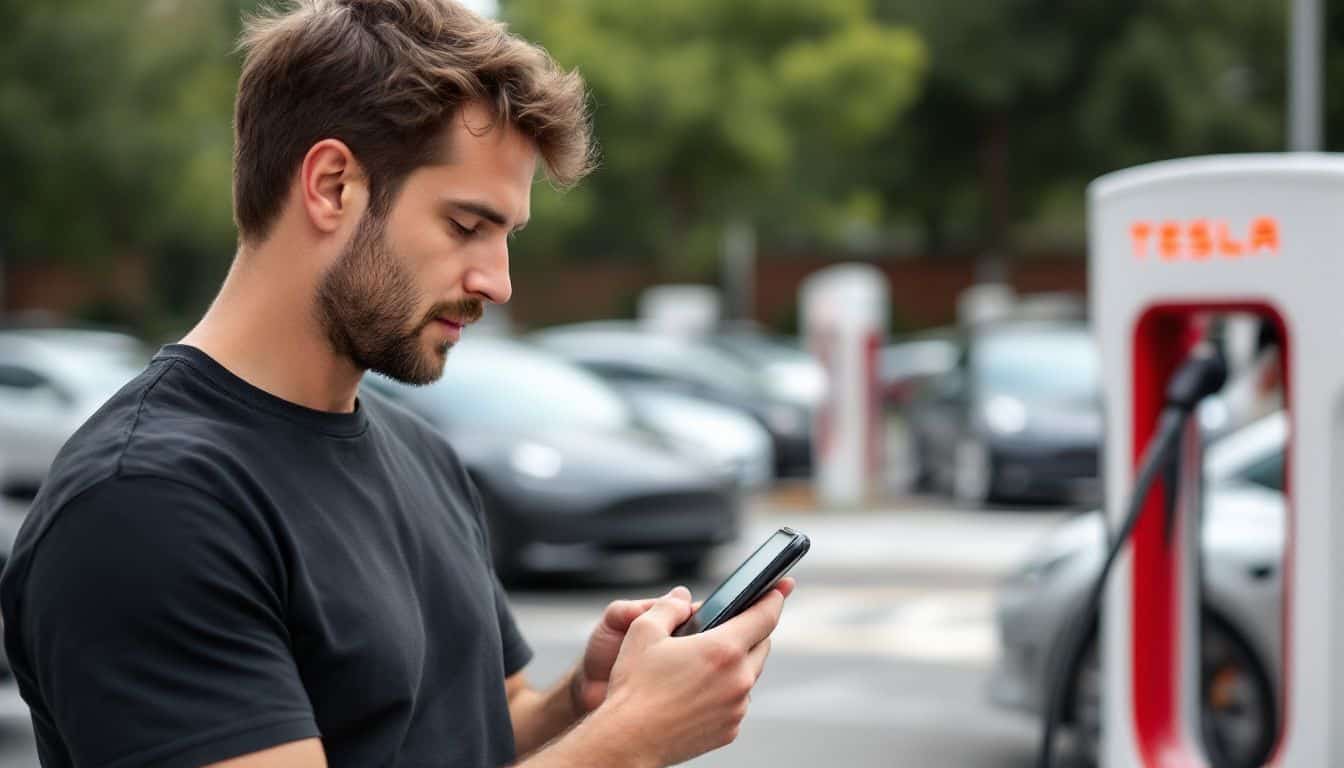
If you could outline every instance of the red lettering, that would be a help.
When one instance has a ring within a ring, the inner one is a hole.
[[[1251,226],[1249,249],[1255,253],[1262,250],[1267,250],[1276,255],[1279,251],[1279,237],[1277,221],[1268,217],[1262,217],[1255,220]]]
[[[1246,238],[1238,239],[1227,220],[1199,218],[1186,221],[1166,220],[1159,222],[1148,220],[1133,221],[1129,228],[1133,257],[1141,262],[1147,260],[1153,251],[1165,262],[1191,261],[1204,262],[1217,257],[1228,260],[1240,259],[1249,255],[1263,253],[1278,255],[1281,249],[1280,223],[1276,217],[1262,216],[1251,220]]]
[[[1217,238],[1219,251],[1222,256],[1226,258],[1240,258],[1245,251],[1245,245],[1242,243],[1232,238],[1226,222],[1217,222],[1218,234]]]
[[[1181,255],[1180,226],[1177,222],[1162,222],[1159,232],[1159,251],[1163,260],[1170,261],[1178,260]]]
[[[1213,253],[1214,245],[1208,220],[1200,219],[1190,222],[1187,234],[1191,259],[1202,261],[1209,259]]]
[[[1134,255],[1138,259],[1146,259],[1148,251],[1148,240],[1152,233],[1152,226],[1147,222],[1140,221],[1131,225],[1130,232]]]

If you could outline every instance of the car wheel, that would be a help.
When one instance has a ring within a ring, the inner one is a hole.
[[[966,438],[957,442],[954,458],[952,490],[955,499],[962,504],[980,506],[991,500],[993,484],[993,475],[992,459],[988,448],[982,441]]]
[[[1073,681],[1070,699],[1069,721],[1072,725],[1072,741],[1074,756],[1078,764],[1084,766],[1096,766],[1098,761],[1101,743],[1102,715],[1102,671],[1100,665],[1097,639],[1089,640],[1088,650],[1080,662]]]
[[[1277,736],[1277,719],[1274,693],[1263,668],[1245,643],[1220,620],[1206,616],[1202,647],[1202,739],[1212,768],[1254,768],[1267,764]],[[1094,638],[1076,673],[1070,694],[1069,722],[1072,726],[1074,758],[1083,766],[1096,766],[1100,754],[1102,720],[1102,682],[1097,643]]]
[[[673,555],[666,558],[666,569],[668,577],[674,580],[696,580],[705,573],[710,553],[701,551],[696,553]]]
[[[1245,642],[1223,622],[1206,618],[1202,640],[1201,696],[1203,710],[1201,728],[1206,750],[1212,766],[1216,768],[1253,768],[1267,763],[1277,737],[1277,709],[1274,691],[1261,664]]]
[[[905,439],[905,452],[908,465],[909,487],[911,491],[923,493],[935,490],[936,485],[932,470],[927,459],[927,443],[912,429],[907,429]]]

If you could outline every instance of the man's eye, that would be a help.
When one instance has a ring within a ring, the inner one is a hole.
[[[458,234],[465,237],[469,237],[477,233],[477,228],[468,228],[459,223],[457,220],[450,219],[453,227]]]

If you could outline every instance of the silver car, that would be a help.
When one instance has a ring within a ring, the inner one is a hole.
[[[118,389],[142,371],[150,356],[139,340],[120,333],[58,329],[0,330],[0,469],[0,494],[19,500],[35,495],[59,449],[80,425]]]
[[[711,466],[735,477],[740,488],[745,491],[758,491],[767,488],[774,479],[774,453],[769,433],[753,419],[739,411],[712,402],[641,384],[621,384],[616,387],[631,405],[638,421],[664,438],[673,447],[692,458],[708,462]]]
[[[1215,766],[1261,766],[1268,759],[1277,735],[1281,662],[1281,571],[1285,540],[1284,451],[1288,427],[1285,415],[1278,411],[1214,443],[1206,453],[1203,543],[1202,727],[1206,751]],[[1062,634],[1082,608],[1087,591],[1100,570],[1108,533],[1100,511],[1077,516],[1050,533],[1027,562],[1000,587],[996,611],[1001,653],[988,690],[993,704],[1042,715],[1049,665]],[[1094,631],[1091,648],[1071,688],[1065,711],[1082,758],[1094,761],[1100,735],[1100,674]]]

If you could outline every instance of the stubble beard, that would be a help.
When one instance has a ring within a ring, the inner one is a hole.
[[[399,381],[417,386],[431,383],[441,378],[452,341],[430,346],[422,337],[423,331],[440,316],[478,318],[483,308],[477,300],[435,305],[426,315],[415,315],[419,294],[412,276],[391,251],[385,240],[385,218],[367,212],[346,249],[319,282],[316,298],[316,310],[333,350],[362,370],[372,370]]]

